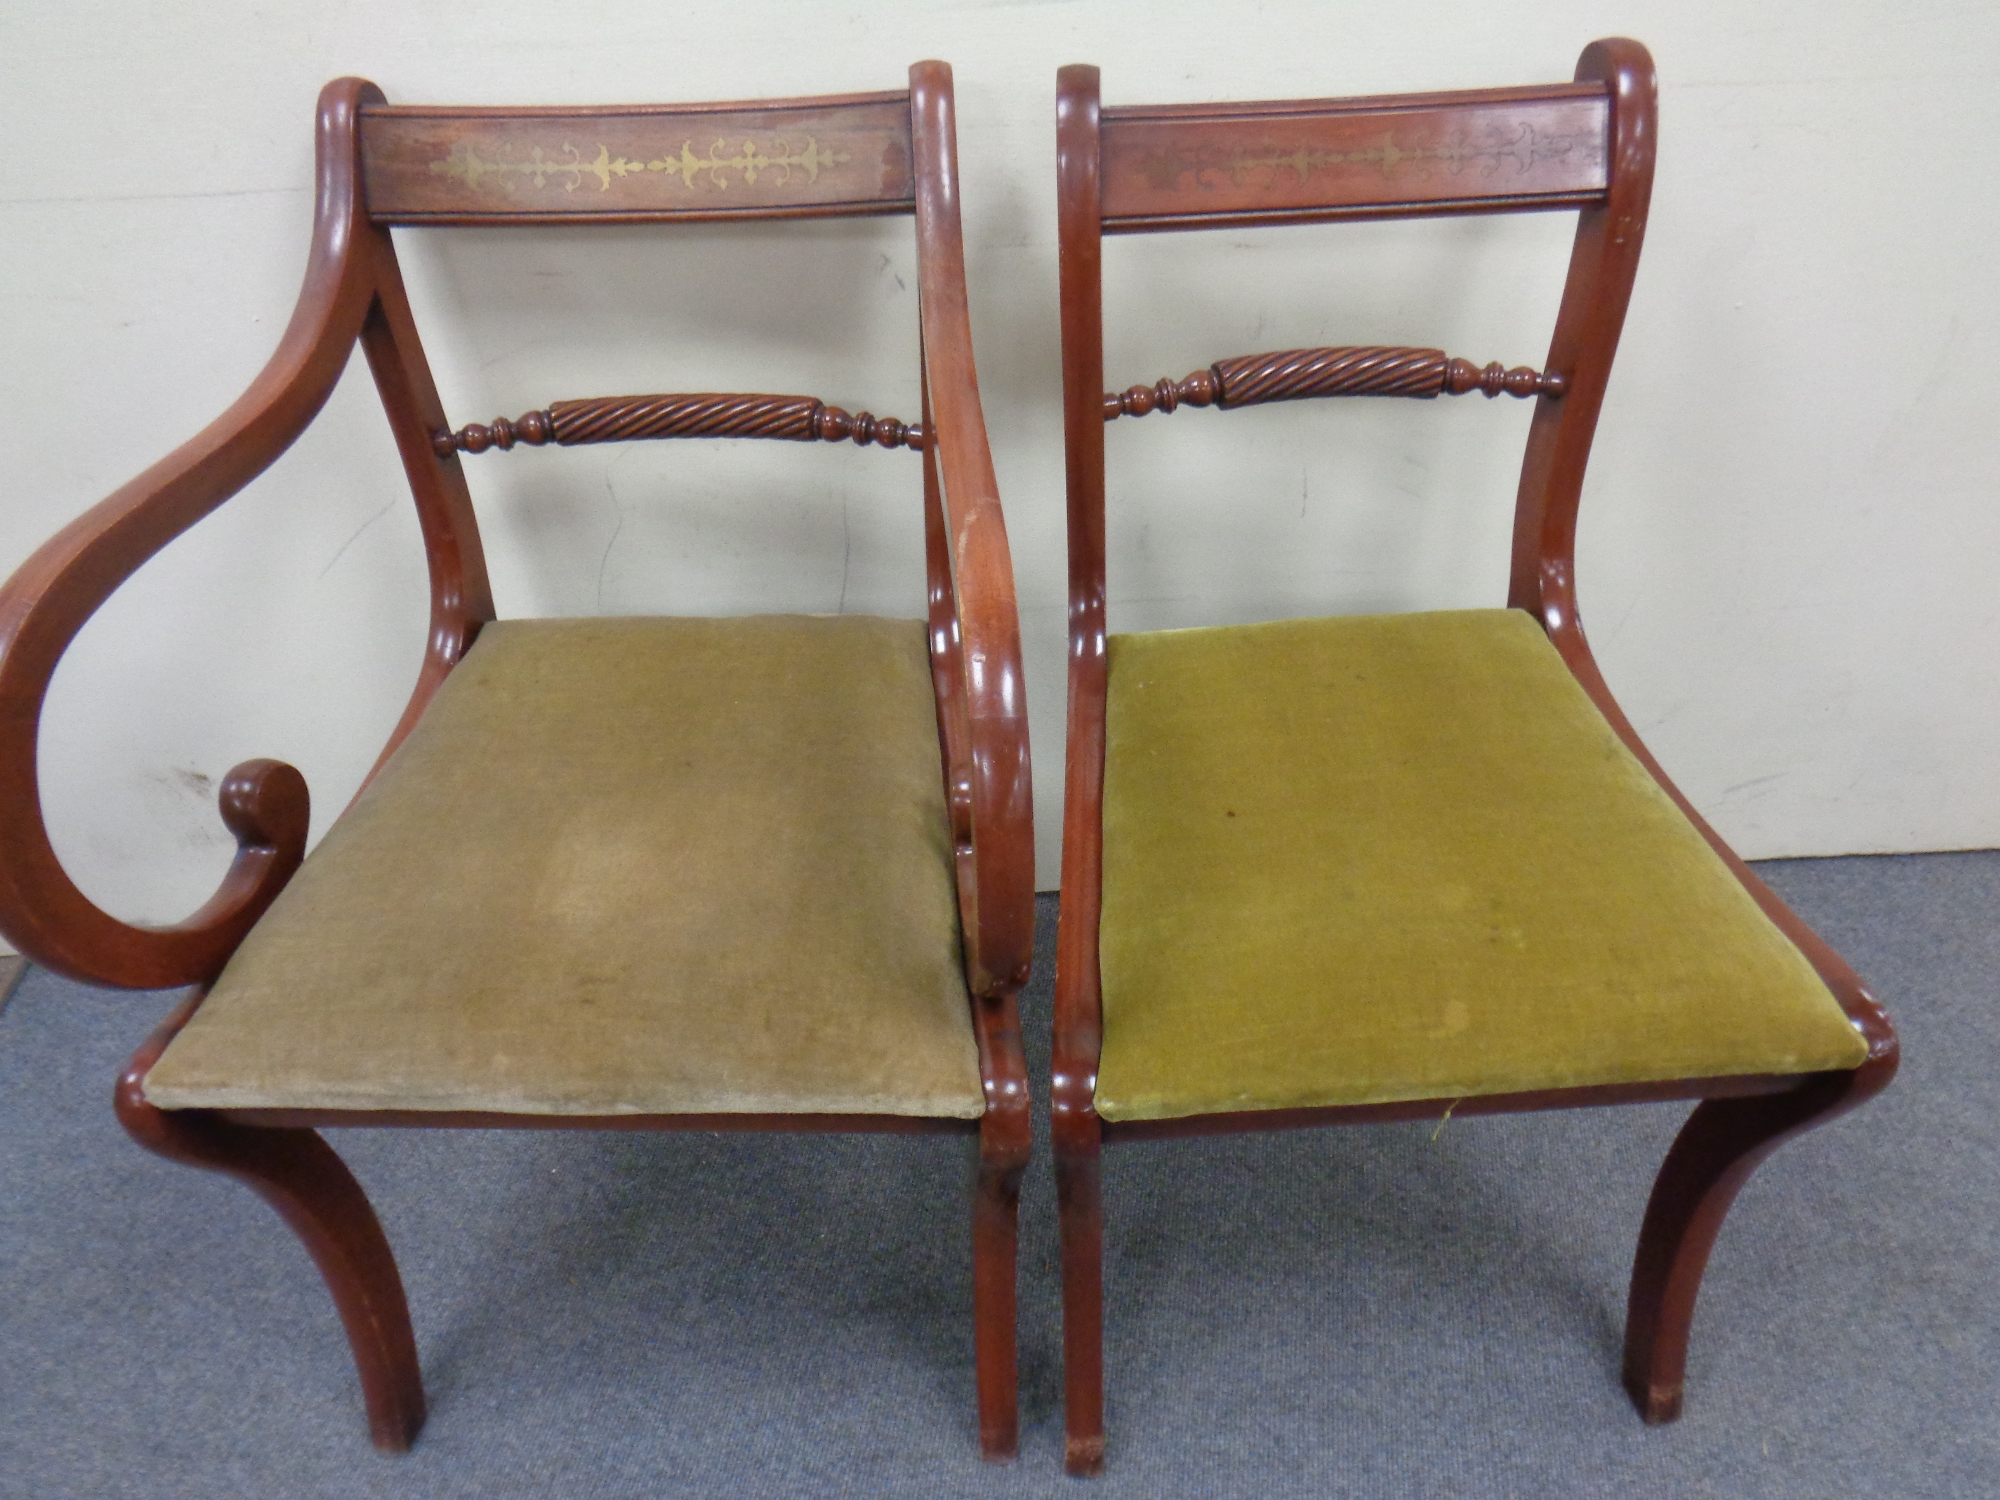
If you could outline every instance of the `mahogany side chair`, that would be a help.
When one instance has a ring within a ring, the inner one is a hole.
[[[1667,779],[1615,702],[1591,654],[1575,608],[1574,539],[1585,465],[1640,253],[1654,164],[1655,75],[1644,47],[1619,38],[1586,47],[1571,84],[1336,100],[1101,107],[1096,67],[1060,71],[1057,114],[1068,509],[1070,653],[1062,887],[1053,1047],[1053,1120],[1061,1237],[1068,1469],[1093,1473],[1103,1462],[1101,1147],[1177,1136],[1683,1099],[1700,1100],[1662,1166],[1642,1225],[1630,1292],[1623,1381],[1649,1423],[1679,1414],[1688,1331],[1703,1268],[1730,1201],[1755,1165],[1783,1141],[1880,1091],[1898,1062],[1891,1024],[1853,972],[1741,863]],[[1335,395],[1433,397],[1479,391],[1536,400],[1518,494],[1507,607],[1106,635],[1105,423],[1119,417]],[[1322,347],[1223,359],[1185,379],[1105,393],[1100,262],[1104,234],[1558,209],[1579,214],[1570,268],[1544,368],[1477,366],[1433,348]]]
[[[973,1327],[980,1440],[989,1459],[1016,1451],[1015,1258],[1017,1197],[1031,1136],[1015,999],[1030,967],[1033,891],[1029,765],[1014,586],[969,339],[950,67],[913,65],[907,91],[723,104],[555,108],[419,108],[390,105],[370,82],[341,78],[319,97],[316,222],[304,288],[279,349],[253,386],[208,429],[62,530],[0,592],[0,927],[33,959],[85,982],[195,991],[134,1057],[115,1089],[118,1118],[151,1151],[242,1180],[281,1213],[315,1258],[347,1330],[376,1446],[408,1449],[426,1410],[405,1295],[386,1239],[358,1184],[317,1132],[323,1126],[948,1133],[973,1139]],[[245,485],[290,445],[324,404],[358,339],[372,369],[421,519],[431,578],[431,634],[413,696],[364,788],[307,858],[308,789],[292,766],[254,759],[228,773],[219,807],[240,848],[214,899],[175,927],[135,927],[93,906],[59,864],[41,820],[37,720],[56,663],[85,620],[150,556]],[[924,394],[919,422],[850,414],[808,396],[697,393],[560,401],[516,420],[451,429],[434,388],[402,284],[391,226],[646,223],[901,214],[915,216]],[[745,618],[496,619],[461,455],[528,444],[726,436],[853,442],[915,451],[922,474],[928,620],[772,614]]]

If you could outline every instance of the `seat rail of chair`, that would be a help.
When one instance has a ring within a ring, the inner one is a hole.
[[[1453,1118],[1644,1103],[1751,1098],[1794,1093],[1827,1075],[1745,1074],[1605,1085],[1576,1086],[1497,1094],[1431,1098],[1368,1104],[1261,1109],[1142,1120],[1102,1121],[1103,1140],[1119,1142],[1438,1119],[1440,1132]]]
[[[361,1110],[330,1108],[246,1107],[215,1110],[217,1116],[237,1124],[282,1128],[394,1128],[555,1129],[642,1132],[979,1135],[982,1119],[907,1115],[798,1112],[583,1115],[460,1110]]]
[[[915,191],[908,91],[706,105],[478,108],[372,105],[363,109],[360,124],[365,197],[370,218],[377,224],[615,223],[899,214],[914,212]]]

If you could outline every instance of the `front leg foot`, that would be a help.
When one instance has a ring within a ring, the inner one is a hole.
[[[143,1079],[199,1001],[199,995],[176,1013],[132,1060],[117,1084],[114,1106],[121,1124],[138,1144],[170,1160],[223,1173],[247,1185],[275,1209],[298,1236],[321,1271],[345,1327],[359,1375],[374,1446],[387,1453],[408,1451],[427,1415],[420,1371],[404,1290],[389,1245],[361,1187],[333,1150],[312,1129],[243,1126],[204,1110],[163,1111],[144,1100]]]

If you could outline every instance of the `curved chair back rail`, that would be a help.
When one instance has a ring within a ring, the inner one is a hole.
[[[1033,925],[1025,718],[1012,578],[969,346],[948,67],[918,63],[910,91],[719,105],[504,109],[390,107],[372,84],[349,78],[329,84],[319,100],[316,220],[306,281],[281,346],[253,386],[208,429],[57,534],[0,591],[0,928],[26,953],[72,978],[151,989],[211,980],[302,858],[306,827],[304,783],[251,762],[229,775],[223,809],[240,851],[216,896],[185,922],[165,928],[124,923],[94,906],[62,869],[42,824],[35,752],[41,707],[56,665],[82,624],[140,564],[272,464],[319,412],[357,339],[366,351],[419,511],[431,572],[432,618],[424,664],[409,703],[376,766],[407,736],[437,687],[494,612],[479,536],[457,453],[551,441],[561,444],[672,436],[769,436],[925,449],[935,427],[944,449],[925,490],[950,545],[930,556],[932,605],[948,607],[953,628],[932,633],[938,668],[945,781],[960,804],[967,954],[981,994],[1024,982]],[[656,222],[813,217],[912,213],[917,220],[928,417],[922,424],[847,412],[809,397],[691,395],[564,401],[520,419],[453,430],[444,415],[411,316],[388,226]]]
[[[1102,108],[1099,112],[1101,225],[1107,234],[1276,223],[1519,211],[1580,206],[1603,200],[1609,176],[1606,93],[1593,79],[1564,85],[1367,98]]]
[[[1064,67],[1057,82],[1057,161],[1068,514],[1069,667],[1062,894],[1053,1036],[1052,1105],[1063,1258],[1067,1464],[1073,1472],[1092,1473],[1103,1461],[1100,1147],[1107,1141],[1674,1098],[1703,1099],[1657,1183],[1632,1281],[1625,1382],[1650,1421],[1677,1414],[1687,1330],[1702,1267],[1729,1200],[1755,1163],[1784,1139],[1872,1096],[1894,1076],[1898,1046],[1888,1019],[1852,970],[1736,858],[1663,773],[1613,699],[1584,637],[1575,602],[1574,536],[1585,467],[1637,267],[1652,184],[1656,122],[1653,62],[1639,43],[1613,38],[1585,48],[1570,84],[1349,99],[1104,107],[1095,66]],[[1110,420],[1189,405],[1227,408],[1323,396],[1391,395],[1425,399],[1474,391],[1536,399],[1516,503],[1508,604],[1533,616],[1595,710],[1832,994],[1866,1051],[1853,1071],[1692,1078],[1451,1098],[1104,1119],[1096,1112],[1104,1038],[1102,958],[1108,670],[1104,427]],[[1573,208],[1579,223],[1551,346],[1542,367],[1477,366],[1433,348],[1378,347],[1294,350],[1222,360],[1183,379],[1107,392],[1103,371],[1102,238],[1119,233]]]
[[[368,213],[377,224],[627,223],[906,214],[915,209],[919,174],[907,91],[788,100],[628,107],[441,107],[370,104],[360,122]]]

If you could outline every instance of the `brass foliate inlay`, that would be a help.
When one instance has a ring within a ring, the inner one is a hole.
[[[762,146],[746,138],[732,153],[725,139],[713,141],[704,155],[693,153],[691,141],[684,140],[677,155],[651,160],[633,160],[623,155],[613,156],[601,142],[594,157],[587,158],[576,147],[565,143],[561,155],[548,155],[537,145],[521,160],[501,152],[496,160],[486,159],[470,142],[456,142],[448,156],[429,162],[430,173],[458,180],[475,191],[487,180],[506,186],[529,182],[539,190],[553,178],[571,193],[593,178],[607,192],[614,181],[635,174],[654,173],[680,177],[684,188],[708,187],[724,191],[732,186],[732,174],[739,174],[744,184],[755,185],[761,176],[775,174],[779,184],[790,182],[795,171],[816,183],[821,170],[850,162],[849,152],[823,146],[809,135],[801,147],[781,138]]]
[[[1516,174],[1526,174],[1542,163],[1565,161],[1573,155],[1592,158],[1601,151],[1601,137],[1597,132],[1548,135],[1525,121],[1514,134],[1496,133],[1474,141],[1461,130],[1434,144],[1399,145],[1393,134],[1385,131],[1378,142],[1354,149],[1314,149],[1303,144],[1288,150],[1272,147],[1259,151],[1234,150],[1222,159],[1176,151],[1162,152],[1144,161],[1141,168],[1158,188],[1171,189],[1184,176],[1191,175],[1198,186],[1207,173],[1221,173],[1239,188],[1256,176],[1290,170],[1302,184],[1316,171],[1345,167],[1376,167],[1386,179],[1407,170],[1428,170],[1436,164],[1456,178],[1469,168],[1490,174],[1511,163]]]

